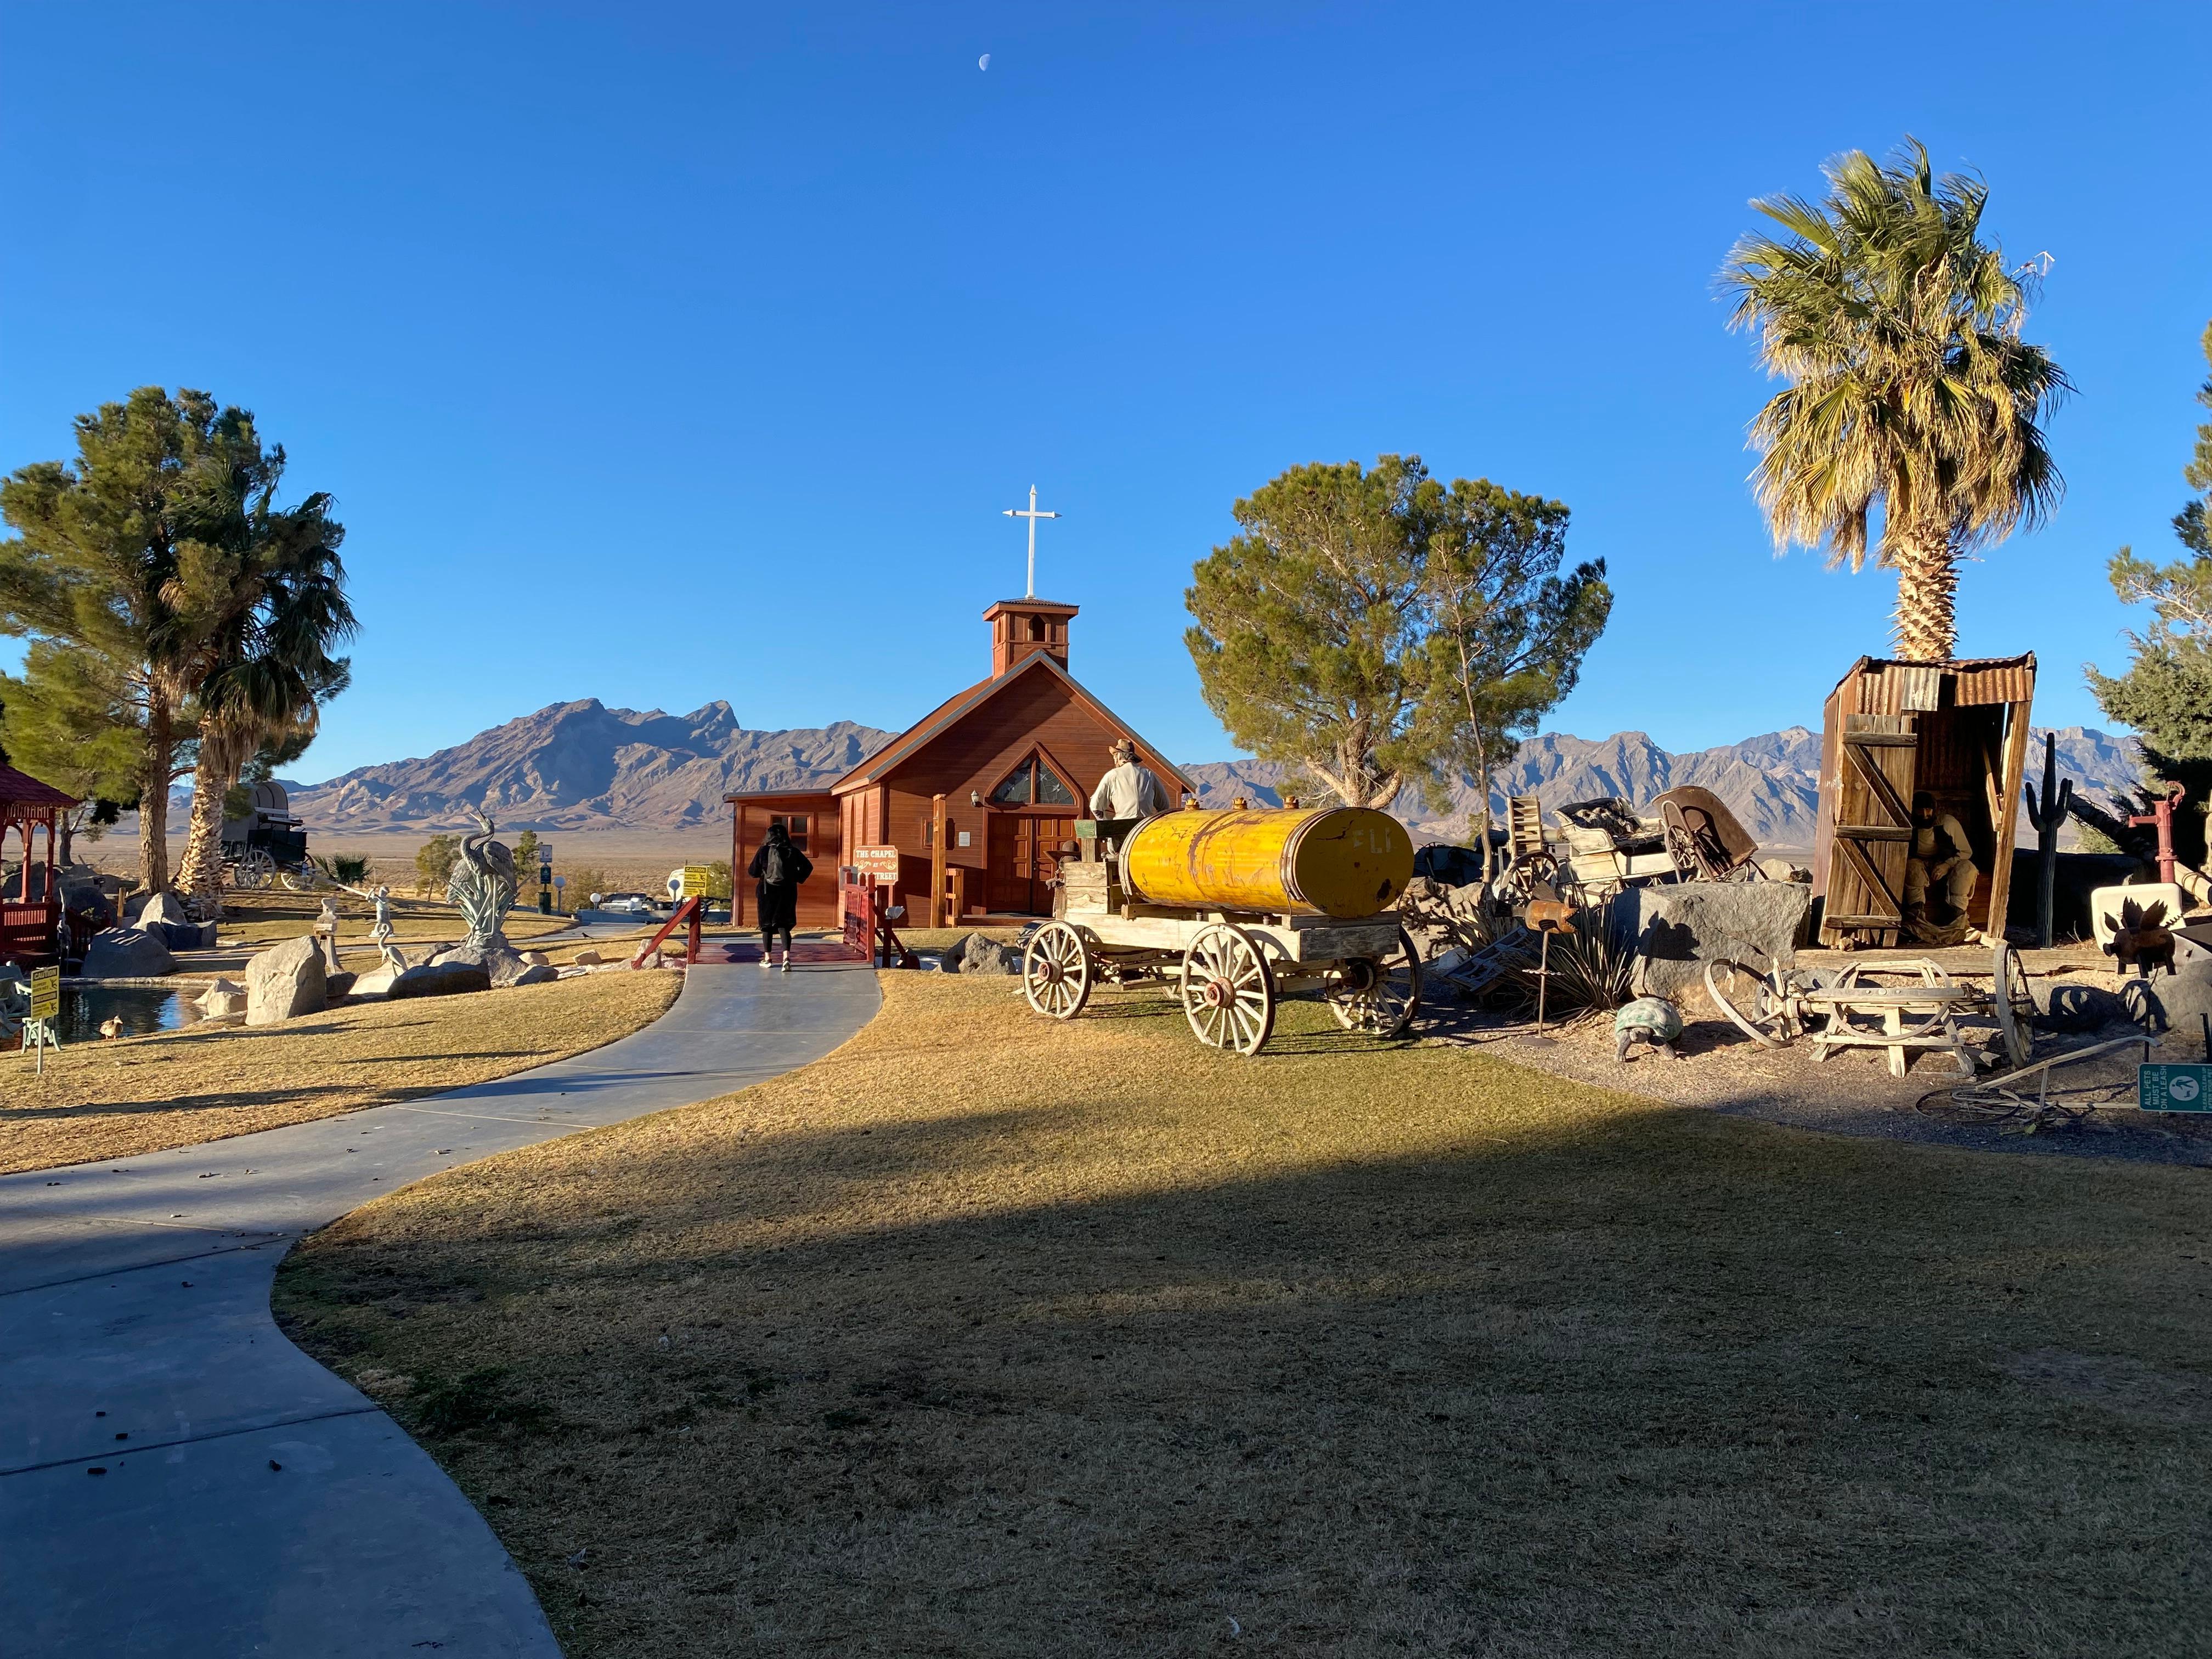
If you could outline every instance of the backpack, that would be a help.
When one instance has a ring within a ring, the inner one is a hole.
[[[761,880],[771,885],[783,884],[788,878],[788,872],[781,845],[775,842],[763,846],[761,861]]]

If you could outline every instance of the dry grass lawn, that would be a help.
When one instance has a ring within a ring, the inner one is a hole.
[[[656,1019],[681,989],[679,974],[616,973],[484,994],[342,1006],[273,1027],[197,1027],[138,1038],[71,1044],[46,1058],[42,1079],[20,1054],[0,1055],[0,1173],[155,1152],[294,1123],[481,1082],[599,1047]]]
[[[2205,1177],[2193,1171],[1999,1158],[1802,1133],[1592,1089],[1445,1047],[1393,1048],[1343,1036],[1305,1005],[1255,1062],[1207,1053],[1158,999],[1113,994],[1066,1027],[1036,1020],[1000,981],[887,974],[883,1015],[823,1062],[735,1097],[490,1159],[404,1188],[311,1239],[283,1267],[276,1304],[292,1335],[397,1411],[477,1501],[528,1575],[573,1659],[677,1655],[1154,1656],[1236,1650],[1322,1656],[2203,1655],[2212,1565],[2212,1308]]]
[[[340,942],[349,946],[366,943],[374,912],[372,902],[337,889],[317,893],[292,893],[279,887],[250,891],[226,890],[219,937],[226,946],[235,940],[256,946],[278,943],[311,930],[325,894],[335,898],[342,921]],[[411,893],[394,886],[392,919],[395,939],[403,947],[419,940],[459,940],[466,926],[452,905],[416,900]],[[534,909],[518,907],[506,916],[502,927],[511,940],[523,945],[533,936],[570,926],[568,917],[539,915]]]

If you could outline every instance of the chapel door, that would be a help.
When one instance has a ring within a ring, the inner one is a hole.
[[[1074,819],[1019,814],[994,814],[988,820],[987,843],[988,906],[994,913],[1047,915],[1051,911],[1052,882],[1058,875],[1057,853],[1074,839]]]

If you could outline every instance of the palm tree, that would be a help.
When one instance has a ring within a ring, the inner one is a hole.
[[[276,469],[239,516],[225,569],[228,604],[200,611],[209,620],[198,642],[196,697],[199,738],[187,842],[178,883],[193,914],[205,920],[221,915],[223,871],[221,837],[225,799],[256,757],[281,760],[295,757],[316,732],[321,707],[349,681],[349,662],[331,653],[356,627],[337,550],[344,530],[330,517],[331,498],[319,492],[289,510],[272,507]]]
[[[1828,194],[1819,204],[1786,195],[1751,204],[1788,234],[1750,234],[1733,248],[1721,276],[1736,297],[1731,327],[1757,330],[1763,365],[1790,385],[1766,404],[1751,425],[1751,444],[1762,456],[1753,478],[1778,546],[1826,544],[1831,563],[1862,569],[1869,550],[1869,514],[1881,507],[1876,562],[1898,572],[1895,640],[1904,659],[1941,661],[1956,650],[1954,595],[1961,556],[2045,519],[2063,489],[2039,425],[2071,385],[2045,352],[2020,337],[2039,270],[2033,264],[2007,269],[2001,249],[1980,240],[1988,187],[1977,177],[1933,174],[1925,148],[1910,138],[1887,165],[1856,150],[1827,164]]]

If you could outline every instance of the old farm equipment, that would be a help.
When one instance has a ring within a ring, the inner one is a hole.
[[[222,831],[223,860],[233,885],[242,890],[262,889],[281,878],[285,886],[298,892],[314,887],[319,877],[307,854],[307,838],[299,819],[289,814],[288,794],[281,784],[264,781],[252,786],[250,805],[243,817],[224,822]]]
[[[1905,883],[1913,836],[1911,803],[1917,791],[1931,793],[1940,812],[1954,816],[1966,833],[1978,878],[1963,921],[1997,939],[2004,930],[2037,664],[2031,653],[2013,658],[1919,662],[1861,658],[1826,703],[1813,891],[1823,904],[1820,941],[1824,946],[1894,945],[1905,928]]]
[[[1200,1042],[1250,1056],[1267,1042],[1285,986],[1316,987],[1343,1029],[1387,1036],[1402,1032],[1419,1006],[1420,962],[1392,906],[1412,874],[1413,848],[1405,828],[1387,814],[1369,808],[1173,811],[1136,823],[1078,823],[1079,853],[1062,860],[1054,917],[1030,936],[1022,962],[1024,992],[1036,1012],[1062,1020],[1079,1015],[1102,977],[1122,985],[1152,979],[1170,986]]]
[[[1682,880],[1756,879],[1763,873],[1758,863],[1759,847],[1723,801],[1708,788],[1684,785],[1662,793],[1652,803],[1658,810],[1668,853]]]

